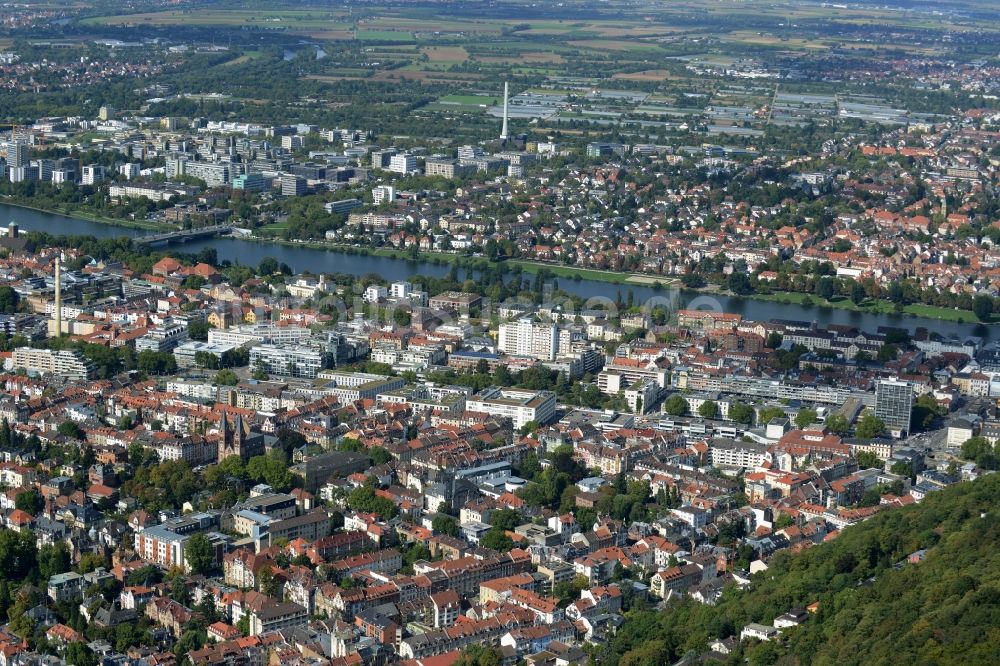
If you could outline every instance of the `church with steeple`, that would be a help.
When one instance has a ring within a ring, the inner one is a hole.
[[[223,411],[220,421],[220,438],[218,446],[218,463],[231,456],[238,456],[246,463],[250,458],[265,454],[265,445],[263,433],[251,433],[250,424],[239,414],[229,418]]]

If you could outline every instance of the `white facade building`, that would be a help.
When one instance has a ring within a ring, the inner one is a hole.
[[[498,349],[503,353],[510,355],[516,355],[529,356],[543,360],[554,360],[558,352],[558,330],[555,324],[549,323],[535,322],[528,318],[524,318],[517,321],[500,324],[499,328]]]
[[[510,418],[517,429],[532,421],[545,425],[555,417],[556,395],[549,391],[534,391],[521,389],[499,388],[492,387],[467,400],[467,411],[480,412],[493,416]]]
[[[390,161],[388,170],[396,173],[407,174],[416,170],[417,166],[416,158],[412,155],[405,153],[393,155]]]

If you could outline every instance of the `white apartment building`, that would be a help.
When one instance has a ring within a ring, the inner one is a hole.
[[[82,185],[93,185],[104,180],[105,176],[105,170],[103,166],[99,165],[82,166]]]
[[[13,369],[23,369],[30,373],[45,374],[53,374],[67,379],[82,381],[87,379],[95,372],[92,364],[76,351],[62,350],[55,351],[46,349],[36,349],[28,347],[21,347],[14,350],[11,359],[11,365]]]
[[[402,174],[407,174],[417,170],[417,164],[416,159],[412,154],[402,153],[391,157],[388,169],[389,171]]]
[[[5,144],[6,148],[6,161],[8,166],[13,167],[24,167],[29,165],[29,148],[28,144],[21,142],[9,142]]]
[[[278,326],[270,324],[253,324],[249,325],[231,327],[227,329],[210,329],[208,335],[208,342],[212,344],[231,344],[239,346],[256,342],[275,344],[291,344],[300,343],[311,337],[312,333],[308,328],[293,326]]]
[[[182,396],[189,397],[201,400],[209,400],[214,401],[218,399],[219,389],[211,383],[205,382],[190,381],[181,379],[174,379],[167,382],[167,392]]]
[[[510,418],[517,429],[532,421],[545,425],[555,417],[556,397],[554,393],[549,391],[534,391],[521,389],[501,388],[492,387],[484,390],[479,394],[470,398],[467,402],[467,411],[483,413],[502,418]]]
[[[399,299],[407,299],[413,291],[413,285],[405,281],[397,282],[391,284],[389,293],[392,298]]]
[[[767,447],[762,444],[724,439],[711,439],[710,444],[710,456],[711,464],[715,467],[754,469],[762,465],[768,458]]]
[[[498,349],[503,353],[511,355],[529,356],[543,360],[554,360],[558,352],[558,343],[559,339],[557,326],[552,323],[535,322],[529,318],[522,318],[515,322],[501,323],[499,327]]]
[[[663,390],[655,380],[647,377],[639,380],[624,391],[625,398],[630,410],[635,413],[641,414],[648,413],[658,401],[663,391]]]
[[[231,182],[231,178],[232,172],[230,164],[188,161],[183,163],[183,174],[203,180],[208,187],[217,187],[227,185]]]
[[[396,191],[394,187],[389,185],[380,185],[372,189],[372,193],[374,204],[379,205],[384,202],[390,203],[396,200]]]
[[[131,180],[139,176],[140,172],[140,163],[127,163],[119,166],[118,170],[119,174],[123,175],[126,179]]]
[[[188,340],[176,346],[173,350],[173,354],[176,360],[178,367],[185,368],[189,368],[196,367],[199,354],[207,354],[212,356],[219,360],[226,354],[232,352],[238,348],[238,345],[228,344],[213,344],[206,342],[194,340]]]
[[[149,330],[146,334],[136,340],[135,347],[137,352],[148,350],[162,352],[171,351],[188,339],[187,327],[181,324],[172,324]]]
[[[284,346],[265,344],[257,344],[250,349],[250,366],[255,368],[262,367],[270,374],[287,376],[313,378],[328,365],[329,354],[320,350],[288,345]]]
[[[116,198],[140,198],[144,197],[154,202],[168,201],[179,196],[177,192],[158,185],[150,184],[113,184],[109,189],[109,196]]]
[[[364,300],[370,303],[376,303],[387,298],[389,292],[383,285],[369,285],[364,292]]]

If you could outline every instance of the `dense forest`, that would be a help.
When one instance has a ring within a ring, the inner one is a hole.
[[[709,641],[738,634],[747,622],[769,623],[793,607],[803,608],[818,601],[818,609],[802,627],[785,629],[779,641],[747,643],[726,658],[730,664],[996,664],[1000,658],[1000,539],[1000,475],[991,475],[973,482],[965,482],[928,496],[920,505],[885,511],[867,522],[844,530],[835,540],[797,554],[779,553],[770,563],[770,570],[757,575],[749,591],[728,590],[715,607],[685,599],[663,612],[632,612],[616,637],[594,656],[595,662],[615,666],[649,666],[671,663],[706,652]],[[908,555],[926,548],[925,560],[907,564]]]

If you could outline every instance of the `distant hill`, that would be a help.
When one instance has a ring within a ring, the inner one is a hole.
[[[1000,473],[932,493],[919,505],[889,510],[864,523],[844,530],[837,539],[795,555],[781,553],[773,559],[769,570],[755,577],[750,590],[728,590],[714,608],[686,599],[665,612],[631,613],[621,631],[594,659],[597,663],[621,666],[640,666],[700,661],[695,656],[707,652],[709,640],[737,635],[748,622],[770,624],[781,614],[819,601],[818,611],[801,627],[786,629],[778,640],[767,643],[745,643],[731,655],[718,657],[721,663],[843,665],[906,664],[1000,664]],[[908,555],[926,548],[923,562],[907,563]]]

